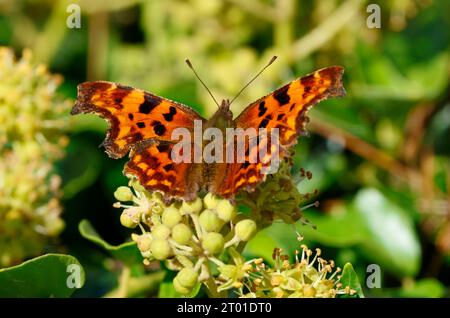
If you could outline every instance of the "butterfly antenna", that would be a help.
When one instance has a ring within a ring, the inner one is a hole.
[[[257,78],[258,78],[260,74],[274,62],[277,58],[277,56],[273,56],[267,65],[266,65],[243,87],[231,101],[229,104],[231,105],[236,98],[240,96],[243,91]]]
[[[208,87],[207,86],[199,76],[195,70],[192,64],[189,59],[186,59],[185,61],[188,66],[194,73],[197,78],[205,88],[208,92],[209,94],[212,98],[218,107],[220,107],[219,104]]]

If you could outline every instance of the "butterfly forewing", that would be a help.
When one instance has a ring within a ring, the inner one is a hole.
[[[111,126],[103,143],[108,154],[114,158],[123,157],[130,149],[132,145],[152,138],[165,141],[170,141],[172,132],[175,128],[181,127],[192,130],[195,119],[203,120],[193,109],[181,104],[131,87],[109,82],[98,81],[96,82],[87,82],[79,85],[77,101],[72,110],[71,114],[88,113],[95,113],[108,120]]]
[[[342,83],[343,68],[338,66],[335,66],[319,70],[302,78],[293,81],[251,104],[237,117],[235,121],[237,127],[247,128],[250,127],[271,129],[277,127],[280,132],[280,143],[285,146],[289,146],[296,142],[306,123],[305,116],[308,109],[322,100],[331,97],[345,96],[345,92]]]

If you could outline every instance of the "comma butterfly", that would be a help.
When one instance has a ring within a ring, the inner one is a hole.
[[[245,145],[245,160],[241,162],[221,163],[175,162],[171,155],[174,143],[170,136],[178,128],[184,128],[193,134],[195,122],[201,121],[203,128],[214,127],[224,130],[228,127],[232,128],[279,129],[279,149],[277,154],[281,159],[289,155],[289,148],[293,146],[304,129],[307,121],[306,113],[314,105],[325,98],[345,96],[345,91],[342,85],[343,68],[338,65],[318,70],[310,74],[295,80],[252,103],[234,120],[227,100],[223,101],[214,115],[208,120],[204,119],[195,111],[187,106],[152,94],[141,90],[111,82],[100,81],[83,83],[78,86],[78,98],[70,114],[94,113],[106,119],[111,125],[103,144],[108,155],[113,158],[121,158],[130,151],[130,161],[125,165],[124,174],[137,177],[139,181],[147,190],[162,192],[166,199],[175,198],[189,200],[194,199],[200,190],[205,190],[226,198],[233,198],[239,190],[253,191],[257,185],[265,180],[266,174],[262,171],[267,165],[268,160],[262,160],[252,163],[248,160],[252,153],[258,150],[262,143],[269,144],[268,140],[260,140],[256,143]],[[268,153],[269,160],[275,153]]]

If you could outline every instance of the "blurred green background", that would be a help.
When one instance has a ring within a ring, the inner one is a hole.
[[[307,209],[304,214],[318,229],[298,224],[297,229],[311,248],[321,247],[327,258],[334,258],[337,265],[352,262],[368,297],[444,297],[449,295],[450,273],[450,111],[449,73],[450,2],[425,0],[372,1],[247,0],[98,1],[4,0],[0,2],[0,45],[12,47],[19,58],[24,48],[30,49],[35,63],[45,63],[52,73],[61,74],[64,79],[57,92],[60,98],[75,100],[77,84],[89,80],[109,80],[140,88],[191,106],[208,118],[217,108],[183,61],[188,56],[217,98],[231,98],[274,54],[280,58],[240,96],[231,107],[235,115],[251,102],[283,84],[314,70],[331,65],[341,65],[345,68],[344,85],[347,91],[346,98],[323,102],[310,112],[309,136],[301,138],[296,148],[294,173],[303,168],[312,172],[313,178],[297,184],[302,193],[319,190],[320,207]],[[72,118],[66,127],[69,140],[65,157],[55,163],[56,172],[61,178],[64,229],[59,236],[48,241],[41,251],[58,251],[76,256],[86,270],[86,284],[75,296],[99,297],[113,291],[118,282],[121,262],[79,235],[78,223],[86,218],[107,242],[116,245],[129,239],[130,231],[120,227],[118,210],[112,207],[114,190],[128,181],[121,173],[126,159],[112,160],[98,146],[104,138],[106,123],[92,114]],[[278,223],[260,233],[246,248],[247,256],[264,256],[269,262],[275,245],[291,251],[299,246],[292,226]],[[368,264],[379,264],[381,271],[381,288],[369,288],[365,285]],[[369,28],[367,6],[372,3],[379,4],[381,28]],[[68,28],[66,21],[74,11],[67,12],[68,4],[78,4],[81,11],[80,28]],[[157,287],[153,286],[133,296],[153,295]]]

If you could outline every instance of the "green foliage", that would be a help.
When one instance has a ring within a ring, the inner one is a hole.
[[[406,212],[402,208],[386,198],[383,194],[374,189],[363,189],[356,195],[354,203],[354,208],[364,221],[363,227],[367,232],[365,240],[361,242],[365,255],[381,265],[385,265],[385,268],[395,272],[400,276],[415,276],[419,270],[421,253],[418,239],[413,225]]]
[[[316,241],[326,246],[345,247],[355,247],[371,262],[379,264],[385,269],[394,273],[400,277],[416,275],[420,264],[421,253],[419,243],[412,222],[408,217],[409,213],[405,209],[391,201],[381,192],[375,189],[368,188],[359,191],[354,201],[338,208],[332,212],[330,216],[322,216],[316,212],[306,212],[306,217],[317,229],[307,225],[297,225],[297,231],[309,241]],[[258,253],[263,256],[269,256],[274,246],[279,246],[291,249],[295,242],[292,237],[293,230],[288,225],[278,224],[258,235],[248,246],[252,254]]]
[[[63,230],[64,222],[60,217],[62,209],[59,199],[61,179],[54,168],[55,162],[64,156],[64,149],[68,142],[68,137],[64,133],[68,124],[69,101],[59,97],[54,92],[61,82],[61,78],[48,72],[45,66],[35,62],[31,51],[25,50],[22,57],[16,59],[12,49],[0,47],[0,119],[2,123],[0,130],[0,266],[11,266],[27,258],[41,254],[47,244]]]
[[[397,297],[423,298],[425,297],[430,298],[437,298],[445,296],[446,289],[444,285],[437,280],[432,278],[425,278],[427,279],[422,279],[412,283],[413,284],[408,284],[403,288],[392,292],[391,295]],[[388,290],[388,296],[390,293]]]
[[[85,280],[85,273],[83,268],[77,259],[70,255],[54,254],[46,254],[30,260],[18,265],[8,268],[0,269],[0,297],[55,297],[60,298],[69,297],[77,290],[74,288],[70,288],[67,282],[70,278],[71,271],[69,270],[71,265],[75,265],[79,270],[79,288],[83,287]]]
[[[79,230],[81,235],[85,238],[99,246],[109,253],[115,258],[129,265],[141,262],[142,258],[138,249],[135,242],[129,242],[114,246],[108,243],[101,238],[97,232],[93,227],[88,220],[82,220],[79,225]]]
[[[340,277],[340,282],[344,286],[349,286],[351,290],[352,289],[356,291],[356,292],[353,296],[351,295],[343,295],[340,297],[355,297],[364,298],[364,294],[363,293],[362,288],[357,275],[353,268],[353,267],[350,263],[346,263],[344,266],[341,278]]]

